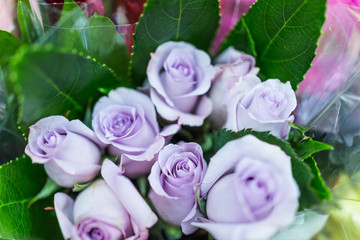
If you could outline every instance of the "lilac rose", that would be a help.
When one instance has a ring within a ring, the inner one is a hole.
[[[55,181],[59,186],[66,187],[70,187],[74,186],[74,182],[79,183],[84,183],[90,181],[99,173],[100,169],[99,163],[101,156],[100,142],[95,136],[94,132],[78,120],[69,121],[64,116],[51,116],[40,120],[35,124],[31,126],[28,139],[28,144],[25,149],[25,153],[31,158],[33,163],[44,164],[45,170],[51,179]]]
[[[251,135],[235,140],[229,142],[212,157],[201,187],[202,195],[207,198],[206,209],[208,219],[199,218],[197,222],[192,223],[192,225],[205,229],[217,239],[235,240],[240,239],[267,239],[273,235],[276,231],[289,225],[294,221],[298,207],[298,200],[300,193],[292,174],[290,157],[283,152],[279,147],[262,141]]]
[[[155,52],[151,55],[151,59],[148,65],[147,72],[148,81],[151,88],[151,98],[159,114],[168,121],[178,121],[179,124],[183,125],[198,126],[202,125],[205,118],[210,115],[212,108],[211,100],[205,95],[210,88],[211,82],[215,75],[215,68],[211,65],[210,58],[205,52],[197,49],[191,44],[183,42],[166,42],[158,47]]]
[[[215,59],[217,73],[212,85],[209,95],[212,101],[213,105],[213,110],[210,116],[211,124],[216,128],[222,128],[226,121],[226,97],[231,88],[238,82],[241,81],[241,77],[248,75],[252,75],[256,76],[259,71],[259,69],[255,67],[255,59],[251,55],[245,54],[241,52],[236,50],[232,47],[230,47],[221,54]]]
[[[205,174],[207,167],[203,157],[201,146],[195,143],[180,143],[176,145],[172,144],[167,145],[159,154],[158,161],[154,164],[149,177],[149,182],[152,188],[149,194],[149,197],[159,215],[166,221],[174,225],[181,226],[183,233],[190,234],[197,229],[189,224],[197,217],[203,216],[198,208],[196,194],[200,193],[199,187]]]
[[[149,173],[153,164],[156,159],[156,155],[163,147],[167,141],[167,137],[171,136],[179,130],[179,125],[171,125],[160,131],[156,117],[155,109],[149,97],[138,91],[126,88],[118,88],[118,89],[110,91],[109,95],[100,98],[94,107],[92,125],[95,133],[102,143],[109,144],[109,153],[113,155],[119,155],[121,161],[120,165],[124,170],[126,175],[130,177],[136,177],[140,175]]]
[[[283,83],[276,79],[270,79],[264,82],[260,82],[260,79],[254,76],[244,76],[229,92],[227,102],[227,120],[224,127],[231,130],[237,131],[246,128],[251,128],[257,131],[269,131],[274,135],[281,138],[286,138],[290,130],[289,122],[294,122],[294,117],[292,114],[297,104],[296,97],[294,92],[289,82]]]
[[[157,216],[155,215],[129,179],[121,175],[120,170],[116,165],[109,160],[105,160],[101,170],[104,180],[98,180],[80,193],[77,197],[75,201],[67,195],[63,193],[56,193],[54,201],[55,209],[58,220],[64,239],[83,240],[95,239],[98,240],[123,239],[148,239],[148,228],[152,227],[157,221]]]

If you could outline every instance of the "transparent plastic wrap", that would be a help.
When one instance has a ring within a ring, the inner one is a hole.
[[[22,42],[29,43],[28,48],[35,52],[40,51],[42,58],[37,61],[31,61],[33,67],[38,66],[40,76],[51,76],[52,69],[46,67],[48,61],[55,65],[58,63],[56,58],[52,57],[54,52],[69,54],[70,59],[82,58],[91,59],[102,65],[107,65],[119,81],[127,81],[129,52],[128,50],[132,42],[132,33],[135,25],[128,23],[123,7],[115,5],[105,9],[101,1],[86,1],[77,3],[68,1],[61,3],[50,3],[44,0],[32,0],[28,1],[17,1],[18,20],[13,32]],[[22,47],[0,62],[0,165],[23,155],[25,140],[18,128],[19,119],[17,98],[12,88],[11,76],[11,59],[27,59],[22,53],[27,52],[27,48]],[[66,66],[62,65],[57,68],[63,77],[69,74]],[[11,7],[16,17],[16,6],[15,1],[11,2]],[[0,13],[10,15],[10,6],[8,10],[1,8]],[[39,87],[32,90],[40,94],[44,90]],[[79,64],[79,69],[83,66]],[[89,107],[94,103],[89,103]]]
[[[122,7],[107,9],[111,18],[104,18],[105,11],[101,1],[88,1],[76,3],[71,2],[59,3],[49,3],[42,1],[32,0],[31,3],[33,22],[40,24],[42,28],[38,29],[40,37],[35,42],[42,45],[50,44],[56,47],[68,50],[76,50],[93,57],[112,68],[117,73],[122,72],[127,69],[127,61],[119,66],[115,66],[113,59],[108,59],[117,53],[119,59],[127,59],[123,57],[128,54],[127,47],[131,42],[133,28],[135,24],[128,24],[126,17],[122,10]]]
[[[359,9],[355,10],[346,5],[340,4],[329,6],[327,13],[327,19],[323,28],[323,32],[320,38],[316,56],[309,71],[307,73],[297,92],[299,102],[297,110],[297,123],[306,126],[312,127],[319,131],[333,134],[340,138],[345,138],[347,142],[351,146],[351,137],[360,134],[360,123],[357,117],[360,112],[360,43],[360,25],[359,21],[360,17]]]
[[[360,227],[359,223],[360,213],[360,190],[359,179],[360,157],[360,9],[357,4],[346,1],[328,1],[327,19],[323,27],[316,56],[310,69],[307,73],[297,92],[298,102],[298,107],[296,111],[296,123],[311,128],[316,138],[332,145],[335,149],[317,155],[316,159],[321,172],[327,184],[331,189],[334,200],[326,205],[326,209],[330,213],[329,218],[322,231],[318,234],[316,239],[358,239],[360,235]]]

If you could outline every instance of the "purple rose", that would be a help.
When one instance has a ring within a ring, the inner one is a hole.
[[[203,51],[196,49],[193,45],[182,42],[166,42],[158,47],[151,57],[147,70],[148,79],[151,89],[151,98],[159,114],[164,118],[170,121],[177,121],[182,125],[200,126],[206,117],[210,115],[212,108],[211,100],[204,94],[210,89],[211,81],[215,75],[215,68],[211,65],[209,56]]]
[[[200,185],[205,174],[207,166],[203,158],[203,154],[200,145],[193,143],[179,143],[178,145],[170,144],[160,151],[158,161],[154,164],[149,177],[149,182],[152,189],[149,194],[149,197],[160,216],[166,221],[174,225],[181,226],[184,233],[188,235],[197,229],[189,224],[197,217],[202,216],[198,208],[196,194],[200,192],[196,190]]]
[[[227,108],[228,113],[225,128],[237,131],[246,128],[251,128],[257,131],[269,131],[277,137],[286,138],[290,130],[288,123],[294,121],[294,116],[291,115],[295,108],[297,103],[295,94],[289,82],[283,83],[276,79],[270,79],[264,82],[262,82],[254,76],[246,76],[231,89],[228,95]]]
[[[212,157],[201,187],[203,196],[207,196],[206,211],[209,219],[199,219],[200,222],[192,223],[192,225],[205,229],[217,239],[267,239],[278,230],[291,224],[294,220],[298,207],[299,189],[292,175],[290,158],[277,146],[266,143],[251,135],[235,140],[229,142]]]
[[[99,163],[101,156],[100,144],[93,131],[91,130],[78,120],[69,121],[64,116],[51,116],[40,120],[35,124],[30,127],[30,131],[28,139],[28,144],[25,149],[25,153],[31,158],[33,163],[44,164],[45,169],[50,178],[54,180],[59,186],[66,187],[70,187],[74,186],[74,182],[79,183],[84,183],[90,181],[99,173],[100,169]]]
[[[92,124],[96,136],[104,143],[109,145],[109,152],[113,155],[119,155],[121,160],[120,166],[125,169],[125,175],[132,177],[136,177],[140,175],[149,173],[154,162],[156,154],[162,149],[166,142],[166,137],[170,136],[178,131],[179,126],[175,124],[167,127],[160,133],[154,106],[148,96],[136,90],[124,88],[119,88],[110,92],[109,97],[105,96],[99,99],[94,108]]]
[[[209,95],[212,101],[213,105],[213,110],[210,116],[210,120],[215,128],[222,128],[226,121],[226,97],[231,88],[245,75],[252,75],[256,76],[259,70],[258,68],[255,68],[255,59],[250,55],[245,54],[240,52],[236,50],[232,47],[230,47],[217,57],[216,61],[216,67],[217,73],[212,85]]]
[[[61,230],[65,239],[81,239],[85,240],[92,239],[148,239],[148,228],[152,227],[157,221],[157,218],[130,180],[120,174],[120,169],[113,163],[109,160],[105,160],[101,170],[104,180],[98,180],[79,194],[75,201],[64,193],[56,193],[54,202],[56,214],[60,225]]]

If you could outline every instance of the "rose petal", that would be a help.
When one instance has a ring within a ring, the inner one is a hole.
[[[182,232],[187,235],[191,234],[197,230],[197,227],[193,226],[192,225],[191,223],[195,221],[196,218],[204,216],[200,210],[199,210],[196,198],[195,199],[195,203],[193,207],[187,216],[182,220],[181,224]]]
[[[209,232],[215,239],[222,240],[236,240],[240,239],[253,240],[263,240],[267,239],[275,233],[278,229],[274,227],[268,225],[264,225],[260,223],[240,224],[234,224],[216,223],[200,219],[199,220],[204,222],[193,222],[191,225],[201,228]]]
[[[185,198],[168,198],[157,194],[152,190],[151,190],[148,197],[150,199],[159,215],[166,221],[174,225],[176,225],[180,226],[183,219],[186,217],[193,207],[195,201],[193,196],[192,196]]]
[[[98,174],[100,170],[100,166],[96,164],[86,164],[70,162],[55,159],[44,164],[45,170],[49,177],[60,186],[69,188],[74,186],[74,182],[81,184],[88,182],[92,179]]]
[[[256,159],[267,161],[269,164],[273,164],[280,171],[282,171],[292,177],[290,157],[283,152],[278,146],[269,144],[260,140],[252,135],[247,135],[243,137],[229,142],[222,147],[211,159],[201,187],[202,193],[201,191],[202,196],[206,196],[209,190],[219,178],[227,172],[233,170],[239,160],[245,156]],[[258,151],[260,145],[261,147],[261,151]],[[274,157],[269,158],[269,156],[278,156]]]
[[[140,228],[149,228],[153,226],[158,220],[156,215],[155,215],[129,179],[119,174],[120,170],[114,163],[106,159],[103,163],[101,173],[103,177],[109,186],[113,191],[129,214],[136,223]]]
[[[61,231],[63,235],[64,239],[70,239],[71,237],[74,226],[73,221],[74,223],[73,216],[74,200],[64,193],[56,193],[54,196],[54,205],[56,214],[60,227]]]
[[[66,125],[66,129],[71,132],[78,134],[85,137],[90,140],[97,144],[99,146],[103,148],[107,145],[103,143],[96,137],[94,132],[83,123],[79,120],[72,120]]]

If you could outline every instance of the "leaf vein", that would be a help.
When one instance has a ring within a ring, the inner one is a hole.
[[[272,44],[276,39],[281,32],[286,28],[286,26],[291,19],[297,14],[304,5],[308,3],[308,0],[304,0],[301,4],[294,12],[285,22],[281,28],[280,28],[274,36],[275,37],[271,38],[269,42],[262,53],[262,57],[263,56],[268,52]],[[261,57],[262,61],[264,59]],[[267,3],[268,5],[268,2]],[[265,21],[265,18],[264,19]]]
[[[183,12],[182,5],[182,0],[180,0],[179,12],[179,16],[177,20],[178,20],[177,25],[177,30],[175,38],[175,40],[178,40],[179,39],[180,31],[180,26],[182,15],[182,10]]]

